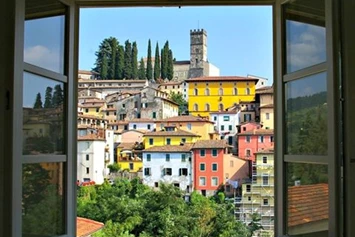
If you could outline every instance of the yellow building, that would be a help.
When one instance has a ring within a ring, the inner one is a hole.
[[[98,99],[87,99],[82,103],[78,105],[79,111],[80,112],[84,115],[88,115],[95,116],[103,118],[102,109],[106,108],[106,103],[104,100]]]
[[[147,149],[154,146],[175,145],[179,145],[182,143],[193,143],[197,141],[201,136],[196,134],[179,129],[178,129],[174,126],[166,126],[162,129],[164,130],[153,132],[149,132],[144,135],[144,139],[145,149]]]
[[[239,103],[242,101],[255,101],[255,86],[258,80],[255,78],[232,76],[217,76],[215,77],[208,77],[192,78],[185,81],[189,83],[188,97],[189,99],[189,111],[191,115],[209,116],[209,112],[214,112],[223,111],[227,108]]]
[[[139,143],[121,143],[116,147],[117,157],[117,162],[122,170],[126,170],[130,172],[136,172],[141,171],[142,167],[143,167],[142,156],[142,150],[145,148]]]
[[[266,86],[256,90],[256,94],[259,96],[260,100],[260,122],[263,126],[263,128],[268,129],[274,129],[274,122],[273,124],[274,119],[274,115],[273,96],[273,88],[268,86]]]
[[[165,127],[166,126],[175,126],[180,129],[185,131],[195,133],[193,134],[199,135],[201,140],[219,139],[219,138],[218,134],[214,131],[214,123],[205,118],[203,118],[196,116],[190,115],[186,115],[188,116],[177,116],[157,121],[156,122],[156,127],[157,129],[161,129]]]
[[[253,163],[252,176],[252,180],[246,182],[242,184],[242,193],[241,197],[236,198],[236,212],[237,218],[247,224],[249,224],[252,220],[252,214],[256,214],[260,215],[261,219],[260,223],[264,229],[263,233],[259,236],[273,236],[274,221],[274,157],[273,150],[265,150],[260,152],[255,153],[256,157],[255,163]]]

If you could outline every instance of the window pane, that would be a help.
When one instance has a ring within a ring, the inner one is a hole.
[[[63,115],[64,111],[64,100],[65,96],[63,87],[63,83],[54,81],[49,79],[25,72],[24,77],[23,104],[23,132],[24,136],[23,147],[23,154],[27,155],[34,154],[64,154],[64,119]]]
[[[286,32],[286,47],[287,73],[293,72],[298,70],[318,64],[326,61],[326,49],[324,10],[324,0],[318,0],[310,1],[298,0],[286,5],[286,26],[285,24]]]
[[[23,174],[22,201],[22,223],[23,221],[22,230],[23,236],[54,236],[64,234],[65,228],[64,229],[65,224],[64,220],[65,208],[64,201],[65,194],[63,189],[64,185],[63,178],[65,174],[63,169],[64,165],[63,163],[41,163],[39,164],[24,164],[22,174]]]
[[[329,203],[328,192],[328,185],[327,166],[325,165],[306,164],[298,163],[287,163],[287,174],[288,188],[287,197],[288,229],[288,234],[292,235],[319,232],[328,230],[328,224],[329,212],[328,207]]]
[[[65,19],[64,13],[65,9],[65,6],[57,1],[50,0],[46,1],[45,5],[38,7],[38,4],[33,0],[28,0],[26,3],[26,16],[24,38],[24,61],[31,64],[63,74],[64,72],[64,63]],[[36,9],[36,5],[38,8],[42,9]]]
[[[294,81],[286,83],[286,109],[287,153],[290,154],[318,155],[327,155],[327,99],[326,74],[324,71],[323,73],[317,74]]]

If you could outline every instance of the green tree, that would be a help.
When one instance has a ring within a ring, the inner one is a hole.
[[[52,105],[52,94],[53,88],[51,87],[47,87],[46,90],[45,95],[45,99],[44,108],[50,108],[54,107]]]
[[[170,100],[171,100],[179,105],[179,115],[180,115],[187,111],[188,105],[185,99],[184,99],[182,94],[180,93],[176,93],[172,91],[169,96]]]
[[[116,60],[116,67],[115,78],[119,79],[123,79],[124,77],[124,65],[125,67],[124,60],[124,47],[122,45],[118,45],[117,47]]]
[[[58,107],[62,105],[64,101],[64,93],[60,84],[56,84],[58,85],[55,85],[53,94],[52,101],[53,107]]]
[[[95,53],[96,57],[95,67],[92,70],[100,74],[101,79],[106,79],[108,78],[109,66],[109,60],[111,53],[111,48],[109,40],[106,38],[100,43],[99,50]]]
[[[139,64],[138,74],[138,78],[141,79],[145,79],[146,77],[145,67],[144,63],[144,59],[142,57]]]
[[[39,109],[43,108],[43,104],[41,98],[41,94],[39,93],[37,93],[35,101],[33,108],[35,109]]]
[[[116,63],[117,63],[116,59],[118,43],[117,39],[113,37],[111,37],[108,39],[110,46],[110,51],[111,51],[109,55],[109,59],[108,66],[109,64],[108,77],[110,79],[116,79],[115,75],[116,73]]]
[[[137,79],[138,77],[138,58],[137,60],[138,54],[137,43],[135,42],[133,42],[132,47],[132,77],[133,79]]]
[[[156,44],[155,55],[154,72],[154,79],[156,79],[160,78],[161,69],[160,68],[160,61],[159,48],[158,41]]]
[[[172,50],[169,49],[168,53],[167,66],[167,73],[166,77],[170,80],[173,79],[174,75],[173,64],[173,55]]]
[[[133,78],[132,77],[132,71],[133,73],[132,64],[132,46],[128,39],[127,41],[126,39],[125,44],[124,61],[124,78],[129,79]]]
[[[249,237],[252,237],[256,231],[262,230],[264,229],[262,225],[260,224],[261,218],[260,214],[256,213],[253,213],[252,216],[252,221],[248,224],[248,228],[250,232],[250,233]]]
[[[149,38],[148,45],[147,60],[146,77],[149,80],[151,80],[153,76],[152,60],[151,45],[151,41]]]
[[[165,44],[161,51],[161,78],[165,79],[167,78],[168,64],[168,60],[169,44],[167,40]]]

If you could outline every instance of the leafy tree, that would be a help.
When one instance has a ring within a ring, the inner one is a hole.
[[[41,94],[39,93],[37,93],[35,101],[33,108],[35,109],[39,109],[43,108],[42,104],[43,105],[41,98]]]
[[[115,163],[108,165],[108,167],[110,171],[110,173],[114,173],[119,171],[121,168],[119,164],[118,163]]]
[[[137,43],[135,42],[133,42],[132,47],[132,79],[137,79],[138,77],[138,59],[137,61],[138,54]]]
[[[145,79],[146,77],[145,67],[144,63],[144,59],[142,57],[139,64],[138,74],[138,78],[141,79]]]
[[[184,96],[180,93],[176,93],[172,91],[169,96],[170,100],[171,100],[179,105],[179,115],[183,114],[187,109],[188,105],[187,103],[183,97]]]
[[[130,40],[126,40],[125,43],[124,61],[124,78],[129,79],[133,78],[132,77],[132,71],[133,73],[132,64],[132,47],[130,42],[128,41]]]
[[[116,59],[118,43],[117,39],[113,37],[111,37],[107,40],[109,41],[111,51],[109,57],[109,63],[108,61],[109,67],[108,74],[108,78],[113,79],[115,79],[116,69]]]
[[[155,52],[155,56],[154,71],[154,79],[156,79],[160,78],[161,69],[160,68],[160,62],[159,47],[158,43],[157,41]]]
[[[151,48],[151,41],[149,38],[148,45],[147,60],[146,77],[148,80],[152,79],[153,73],[152,63]]]
[[[50,108],[54,107],[52,105],[52,91],[53,91],[52,87],[47,87],[46,90],[45,95],[45,99],[44,108]]]
[[[124,60],[124,47],[120,45],[117,46],[116,61],[116,67],[115,78],[119,79],[123,79],[124,77],[124,65],[125,67]]]
[[[56,84],[58,85],[55,85],[52,99],[52,103],[53,107],[56,107],[54,108],[61,106],[64,102],[64,93],[60,84]]]
[[[169,80],[173,79],[174,75],[173,64],[173,55],[172,50],[169,49],[168,53],[167,64],[167,75],[166,75]]]
[[[248,224],[248,228],[250,231],[250,233],[249,237],[252,237],[256,231],[262,230],[264,229],[262,225],[260,224],[261,218],[261,216],[257,213],[253,213],[252,216],[252,221]]]

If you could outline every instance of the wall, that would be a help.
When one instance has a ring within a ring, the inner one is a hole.
[[[186,139],[186,143],[192,143],[196,142],[197,138],[195,137],[177,136],[144,136],[145,149],[149,148],[153,146],[161,146],[166,145],[166,138],[170,138],[171,140],[171,145],[179,145],[181,141],[182,137]],[[153,145],[150,145],[149,143],[149,139],[151,138],[155,139],[152,141],[154,141]]]
[[[143,183],[153,188],[156,182],[163,182],[172,184],[173,183],[178,183],[181,190],[185,191],[189,187],[190,191],[192,187],[192,165],[190,160],[189,162],[189,157],[191,157],[191,152],[175,153],[160,153],[154,152],[156,153],[143,152]],[[179,168],[188,168],[188,176],[179,176]],[[164,168],[172,168],[172,175],[170,176],[167,175],[163,176],[162,173]],[[151,168],[151,176],[144,175],[144,168]],[[186,155],[186,162],[182,162],[181,157],[182,153]],[[151,154],[151,162],[147,161],[147,154]],[[166,154],[170,154],[170,160],[168,163],[166,160]]]
[[[206,190],[208,195],[213,195],[215,191],[219,188],[219,185],[224,183],[225,179],[224,174],[224,164],[223,160],[224,154],[224,149],[219,149],[216,157],[212,157],[212,149],[205,149],[205,156],[201,157],[200,154],[200,149],[193,149],[194,171],[194,190]],[[199,177],[206,177],[206,185],[202,187],[199,183]],[[218,186],[212,186],[212,177],[218,177]],[[205,171],[200,171],[200,166],[201,162],[205,164]],[[212,171],[212,166],[213,162],[217,164],[217,171]]]
[[[238,139],[238,143],[239,147],[238,152],[238,156],[241,158],[249,159],[254,161],[255,157],[254,153],[261,150],[266,150],[272,147],[274,147],[274,142],[270,142],[271,135],[263,135],[262,134],[258,135],[249,135],[250,137],[250,143],[246,142],[246,135],[239,134]],[[259,136],[261,136],[262,135],[264,138],[264,142],[259,142]],[[246,157],[246,150],[249,149],[250,151],[250,157]]]
[[[246,161],[234,156],[230,154],[224,154],[223,161],[223,174],[225,179],[229,179],[235,181],[240,181],[243,179],[248,177],[249,173],[249,162]]]
[[[214,65],[210,63],[208,63],[209,68],[209,72],[208,76],[220,76],[220,69]]]
[[[128,143],[142,142],[143,140],[143,133],[136,131],[126,131],[122,133],[121,138],[121,142]]]
[[[129,122],[129,124],[128,129],[131,130],[141,130],[148,131],[146,130],[152,131],[155,127],[155,123],[153,122]],[[150,129],[148,129],[148,125],[150,125]],[[136,125],[136,128],[134,128],[134,125]]]
[[[274,129],[274,109],[272,108],[261,108],[260,111],[260,121],[262,124],[263,125],[263,129]],[[269,119],[267,119],[266,114],[267,113],[269,113]]]
[[[250,82],[248,87],[247,82],[222,82],[222,86],[220,86],[220,82],[208,82],[208,86],[206,86],[206,82],[189,82],[189,94],[188,92],[189,100],[189,106],[188,108],[191,115],[195,115],[208,116],[210,112],[215,112],[219,112],[219,105],[223,103],[223,110],[234,105],[235,103],[239,103],[241,101],[253,101],[255,98],[255,82]],[[210,106],[210,111],[205,111],[205,106],[207,102]],[[210,95],[205,95],[205,88],[209,88]],[[238,95],[233,95],[235,86],[238,90]],[[246,95],[246,88],[250,87],[250,95]],[[219,95],[219,89],[223,87],[223,96]],[[198,104],[198,111],[194,111],[194,104]],[[198,89],[198,94],[197,96],[193,93],[195,88]],[[236,86],[233,84],[236,83]]]
[[[214,131],[214,127],[213,129],[214,124],[207,122],[182,122],[178,121],[180,122],[157,122],[156,125],[157,130],[159,130],[163,127],[161,126],[172,125],[176,125],[179,129],[196,134],[202,136],[198,139],[203,140],[209,140],[210,138],[210,133]],[[191,129],[189,129],[188,124],[192,125],[191,126]]]

